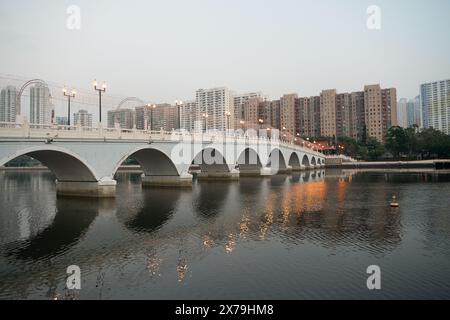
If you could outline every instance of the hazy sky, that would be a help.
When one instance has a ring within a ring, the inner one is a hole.
[[[88,88],[94,78],[107,81],[110,94],[140,97],[145,100],[159,102],[193,98],[197,89],[224,85],[238,92],[261,91],[274,99],[285,93],[296,92],[303,96],[317,95],[321,89],[334,88],[341,92],[360,90],[364,84],[379,83],[384,87],[397,87],[399,97],[412,97],[418,94],[419,83],[450,78],[450,0],[413,1],[409,0],[314,0],[309,1],[289,0],[210,0],[118,1],[104,0],[88,1],[0,0],[0,73],[39,78],[78,87]],[[381,31],[370,30],[366,27],[367,7],[374,4],[381,8]],[[72,4],[81,8],[81,30],[71,30],[66,27],[67,15],[66,10]]]

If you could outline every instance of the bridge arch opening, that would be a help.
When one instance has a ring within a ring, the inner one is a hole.
[[[269,156],[269,160],[267,166],[267,167],[271,168],[272,171],[279,172],[285,170],[286,170],[287,166],[286,161],[280,149],[277,148],[273,150],[272,151]]]
[[[117,173],[118,168],[125,162],[132,160],[135,160],[140,166],[145,176],[180,176],[177,168],[170,158],[163,152],[157,149],[151,148],[141,148],[143,149],[136,150],[124,157],[116,167],[113,176]]]
[[[311,165],[314,166],[316,165],[316,158],[313,156],[311,160]]]
[[[202,173],[210,174],[221,173],[229,173],[230,169],[224,157],[221,152],[214,148],[205,148],[196,155],[192,162],[192,165],[199,166]]]
[[[299,157],[296,152],[293,152],[290,157],[289,162],[289,166],[292,167],[293,170],[300,170],[301,168],[301,166]]]
[[[13,159],[4,160],[0,160],[0,165],[4,165],[13,160],[25,155],[37,160],[45,166],[55,175],[57,180],[61,182],[97,182],[98,180],[94,172],[86,162],[78,156],[67,151],[48,149],[38,150],[28,150],[15,155]]]
[[[310,167],[310,163],[308,158],[307,155],[304,155],[302,159],[302,165],[306,167]]]
[[[242,151],[238,158],[237,163],[239,170],[240,176],[258,176],[261,174],[262,164],[259,156],[257,152],[252,148],[247,148],[243,151]]]

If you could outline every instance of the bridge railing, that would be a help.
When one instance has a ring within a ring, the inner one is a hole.
[[[153,130],[147,130],[112,128],[91,127],[45,124],[31,124],[26,122],[22,123],[0,122],[0,137],[7,138],[51,138],[74,139],[97,139],[120,140],[166,141],[197,141],[202,142],[249,143],[255,143],[276,144],[284,147],[311,153],[316,153],[319,157],[324,155],[312,148],[308,148],[291,142],[269,137],[237,134],[233,132],[227,132],[227,133],[215,131],[201,132],[194,132],[171,130],[173,131]]]

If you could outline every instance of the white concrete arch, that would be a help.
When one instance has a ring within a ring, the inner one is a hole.
[[[317,165],[316,158],[313,156],[312,155],[310,161],[311,167],[315,167]]]
[[[117,171],[124,161],[129,158],[132,157],[140,164],[143,171],[146,176],[178,176],[182,174],[182,172],[166,153],[165,151],[150,145],[151,146],[138,147],[133,149],[128,152],[117,161],[111,175],[113,178]]]
[[[237,165],[249,165],[262,167],[262,161],[261,161],[259,153],[253,147],[247,146],[239,153],[237,160]]]
[[[301,166],[300,157],[298,153],[296,152],[292,152],[288,161],[288,165],[292,168],[292,170],[296,171],[301,170]]]
[[[279,172],[285,170],[286,170],[287,167],[286,156],[280,148],[276,147],[272,148],[271,147],[271,152],[270,152],[268,161],[266,165],[266,167],[270,167],[273,172]]]
[[[310,166],[310,161],[307,155],[305,153],[302,157],[301,164],[307,168],[311,167]]]
[[[263,167],[263,163],[260,158],[260,156],[256,150],[252,147],[246,146],[244,150],[242,150],[238,156],[237,161],[237,165],[239,169],[239,174],[242,176],[261,176],[261,171]]]
[[[96,171],[83,157],[65,148],[49,144],[41,145],[40,146],[28,147],[16,150],[0,160],[0,166],[22,155],[28,155],[44,164],[50,171],[54,173],[58,181],[77,182],[94,182],[99,181],[101,177],[99,177]]]
[[[201,174],[198,176],[201,178],[210,178],[213,176],[217,177],[220,176],[225,176],[231,172],[234,168],[234,162],[231,163],[231,165],[226,161],[225,157],[219,148],[213,146],[209,146],[201,149],[195,156],[192,161],[192,164],[200,166]]]

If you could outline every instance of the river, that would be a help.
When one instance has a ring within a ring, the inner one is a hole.
[[[269,178],[242,178],[237,182],[195,182],[192,189],[141,189],[139,174],[118,173],[117,197],[113,199],[89,199],[56,197],[54,177],[50,172],[28,172],[0,171],[0,299],[317,299],[450,299],[450,175],[430,172],[415,173],[320,170],[294,175],[282,175]],[[81,290],[66,290],[66,268],[75,264],[81,269]],[[366,268],[375,264],[381,268],[381,290],[368,290]],[[394,193],[398,196],[400,208],[392,208],[388,205]]]

